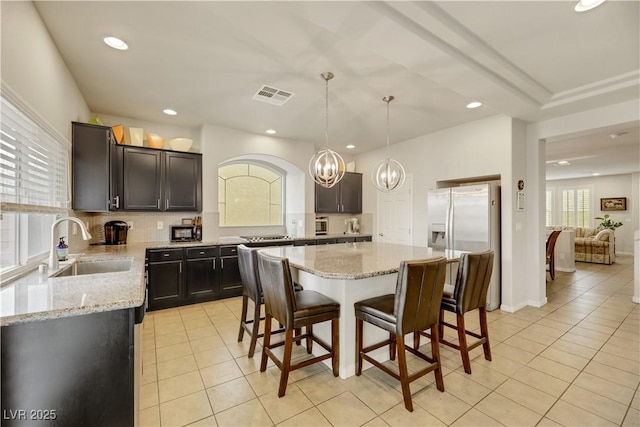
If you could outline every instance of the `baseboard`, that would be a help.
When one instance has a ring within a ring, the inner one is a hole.
[[[519,310],[531,304],[527,303],[528,302],[523,302],[523,303],[513,306],[506,305],[501,303],[500,310],[512,313],[514,313]],[[545,300],[546,302],[546,297]]]
[[[575,267],[574,269],[565,268],[555,267],[555,269],[556,271],[567,272],[571,273],[576,271]]]

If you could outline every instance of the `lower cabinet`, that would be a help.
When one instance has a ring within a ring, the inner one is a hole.
[[[221,295],[225,297],[237,296],[242,295],[242,283],[240,275],[239,265],[237,251],[237,246],[233,245],[220,247],[220,271],[219,290]]]
[[[201,248],[191,248],[185,249],[186,261],[186,276],[185,281],[186,295],[186,299],[192,302],[196,302],[214,299],[217,293],[218,271],[216,267],[218,251],[216,247],[205,247]]]
[[[179,306],[184,298],[184,287],[183,274],[184,268],[183,253],[183,249],[168,249],[164,250],[147,250],[148,270],[148,301],[150,310]]]

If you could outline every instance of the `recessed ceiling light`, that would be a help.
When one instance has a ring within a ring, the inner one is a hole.
[[[354,149],[355,147],[355,145],[351,144],[350,144],[345,147],[348,149]]]
[[[265,131],[268,134],[275,134],[277,133],[276,130],[272,129],[269,129]]]
[[[466,108],[471,109],[477,108],[481,106],[482,104],[481,102],[475,101],[466,105]]]
[[[590,10],[595,8],[601,5],[606,0],[580,0],[573,9],[577,12],[582,12]]]
[[[562,166],[569,165],[570,165],[570,162],[564,160],[562,161],[558,161],[557,164]]]
[[[177,112],[175,110],[171,109],[164,109],[163,112],[164,114],[173,116],[177,115]]]
[[[106,44],[111,47],[118,50],[126,50],[128,49],[128,45],[122,40],[116,37],[115,37],[110,36],[103,39]]]
[[[628,132],[621,132],[617,133],[613,133],[609,135],[611,139],[615,139],[621,136],[628,134]]]

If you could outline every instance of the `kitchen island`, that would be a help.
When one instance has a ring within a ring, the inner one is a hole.
[[[341,304],[339,335],[339,359],[340,377],[345,379],[355,374],[355,324],[354,303],[364,299],[387,294],[395,293],[398,269],[401,261],[445,257],[451,262],[456,262],[460,258],[461,251],[436,251],[429,248],[370,242],[361,242],[319,246],[279,247],[260,250],[271,255],[288,258],[294,279],[306,289],[319,292],[335,300]],[[366,346],[388,338],[388,334],[378,328],[365,324],[364,338]],[[330,342],[330,324],[326,323],[314,325],[314,333],[327,342]],[[369,354],[380,361],[388,360],[388,349],[382,348]],[[319,346],[314,346],[314,352],[324,352]],[[364,369],[372,365],[365,363]]]

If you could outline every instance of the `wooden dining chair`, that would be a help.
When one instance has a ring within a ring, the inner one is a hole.
[[[297,369],[331,358],[332,362],[333,375],[337,377],[339,373],[339,327],[340,307],[339,303],[317,292],[310,290],[295,291],[288,259],[258,252],[258,269],[263,291],[265,310],[265,329],[260,369],[260,373],[266,371],[267,359],[269,357],[281,371],[278,398],[285,395],[289,375],[290,371]],[[291,360],[293,341],[299,341],[304,338],[307,342],[307,353],[311,354],[311,343],[315,340],[327,353],[292,364]],[[331,346],[313,334],[312,325],[331,320]],[[271,326],[273,318],[283,326],[285,331],[285,341],[271,343]],[[273,349],[284,345],[284,352],[280,360]],[[305,334],[297,333],[301,328],[305,328]]]
[[[554,255],[556,242],[562,230],[554,230],[548,237],[546,243],[546,270],[548,270],[552,281],[555,279],[555,263],[554,261],[555,257]]]
[[[356,323],[356,375],[361,375],[363,362],[365,360],[400,381],[405,407],[408,411],[413,412],[410,383],[428,373],[434,371],[437,389],[443,393],[444,387],[438,341],[438,319],[446,274],[446,258],[438,258],[429,260],[411,261],[404,261],[400,264],[395,293],[359,301],[354,304]],[[406,334],[423,330],[429,328],[433,337],[430,356],[406,345],[404,339]],[[389,339],[363,348],[363,327],[365,322],[389,332]],[[398,373],[366,354],[389,344],[390,359],[394,360],[397,348],[398,366]],[[427,366],[410,374],[407,367],[406,352],[407,351],[427,362]]]
[[[483,252],[465,253],[461,255],[453,293],[444,292],[441,305],[439,328],[439,342],[460,351],[465,373],[471,374],[469,351],[482,345],[485,359],[491,361],[491,357],[486,310],[486,304],[487,294],[492,274],[493,266],[494,252],[489,250]],[[480,334],[466,329],[464,317],[466,313],[477,310],[479,314]],[[447,341],[444,336],[444,326],[457,330],[458,343]],[[434,341],[438,338],[425,331],[414,334],[414,349],[419,346],[420,334],[429,337]],[[456,324],[445,322],[444,311],[454,312],[456,316]],[[468,344],[467,336],[475,338],[475,342]]]

